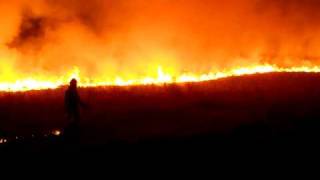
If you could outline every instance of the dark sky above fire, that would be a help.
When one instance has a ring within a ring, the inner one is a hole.
[[[10,0],[0,0],[0,72],[5,66],[27,74],[37,72],[61,74],[77,65],[85,75],[92,76],[124,74],[146,74],[158,65],[174,69],[178,71],[205,72],[241,66],[269,63],[281,66],[320,65],[320,0],[154,0]]]

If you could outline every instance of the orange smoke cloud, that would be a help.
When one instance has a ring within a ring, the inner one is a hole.
[[[120,78],[126,80],[153,77],[159,78],[159,68],[174,77],[189,73],[201,75],[231,70],[237,68],[270,65],[281,68],[300,67],[315,67],[319,65],[320,49],[319,43],[320,37],[319,19],[320,15],[320,2],[316,0],[287,0],[272,1],[268,0],[228,0],[224,1],[214,0],[70,0],[16,0],[8,1],[0,0],[0,10],[1,14],[0,25],[0,82],[15,82],[20,79],[31,78],[41,81],[66,81],[76,68],[88,82],[113,82]]]

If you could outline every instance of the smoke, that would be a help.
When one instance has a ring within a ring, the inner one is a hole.
[[[129,77],[145,76],[155,73],[158,66],[162,66],[168,71],[177,74],[183,72],[205,73],[211,71],[218,71],[227,68],[246,66],[269,63],[281,66],[320,65],[320,0],[280,0],[276,1],[268,0],[115,0],[18,0],[7,1],[0,0],[0,79],[16,78],[17,74],[21,76],[41,74],[51,76],[61,76],[74,67],[78,67],[83,75],[89,78],[112,78],[116,76]]]

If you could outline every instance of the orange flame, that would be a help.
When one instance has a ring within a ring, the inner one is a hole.
[[[305,72],[320,73],[320,67],[318,66],[307,67],[307,66],[284,68],[273,65],[265,64],[267,65],[260,65],[249,67],[234,68],[234,69],[218,72],[212,72],[204,74],[186,73],[181,74],[177,75],[165,72],[161,66],[158,67],[157,73],[155,76],[137,77],[133,77],[128,79],[121,77],[117,77],[113,80],[95,79],[87,79],[81,76],[81,71],[77,68],[75,68],[68,73],[68,75],[54,79],[50,80],[46,80],[46,77],[30,77],[23,79],[15,80],[17,81],[0,82],[0,91],[14,92],[19,91],[37,90],[48,89],[54,89],[59,87],[68,83],[70,79],[75,78],[79,80],[79,85],[82,87],[111,86],[119,86],[142,85],[146,85],[155,84],[159,85],[167,83],[176,83],[197,82],[213,80],[234,76],[239,76],[255,74],[278,72]]]
[[[57,0],[53,1],[43,0],[34,1],[22,0],[15,0],[9,1],[1,0],[0,8],[0,23],[0,91],[22,91],[48,89],[53,89],[68,83],[71,78],[77,78],[81,87],[117,85],[121,86],[205,81],[228,77],[259,73],[280,72],[320,72],[320,28],[318,20],[320,16],[320,1],[313,0],[305,1],[294,0],[288,1],[248,0],[201,0],[176,1],[162,0],[128,0],[124,1],[114,0],[83,0],[71,1]]]

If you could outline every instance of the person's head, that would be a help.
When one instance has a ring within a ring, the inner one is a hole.
[[[70,82],[70,88],[76,89],[77,87],[77,80],[76,79],[72,79]]]

